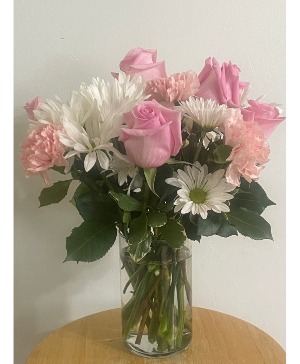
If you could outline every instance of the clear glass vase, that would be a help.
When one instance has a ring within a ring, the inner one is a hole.
[[[192,292],[191,279],[192,275],[191,242],[187,241],[180,249],[173,249],[163,241],[152,241],[150,252],[141,260],[137,262],[133,261],[129,253],[128,244],[120,234],[121,283],[122,313],[122,333],[125,344],[133,353],[146,357],[163,357],[177,354],[187,348],[192,339]]]

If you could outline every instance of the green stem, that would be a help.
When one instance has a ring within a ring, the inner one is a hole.
[[[187,299],[190,306],[191,308],[192,306],[192,291],[191,286],[189,282],[187,277],[186,266],[186,262],[185,260],[181,262],[182,273],[182,277],[185,287]]]
[[[130,284],[136,277],[144,267],[142,266],[144,265],[140,265],[136,271],[131,275],[125,286],[123,290],[123,294],[125,294],[127,289]],[[133,287],[134,289],[134,284]]]
[[[149,323],[148,330],[148,338],[149,342],[153,344],[157,339],[157,331],[159,326],[160,320],[160,312],[159,314],[160,306],[160,296],[159,287],[156,287],[154,295],[153,301],[151,304],[151,319]]]
[[[186,260],[177,262],[177,255],[176,251],[160,241],[153,241],[152,252],[148,262],[139,264],[133,262],[127,269],[129,273],[129,278],[124,288],[123,292],[128,292],[129,285],[132,284],[133,292],[131,297],[122,310],[123,333],[125,340],[131,333],[136,335],[135,344],[140,345],[142,341],[143,334],[147,332],[149,343],[157,343],[157,352],[166,352],[174,350],[176,348],[181,348],[184,336],[184,330],[191,330],[191,320],[188,315],[189,311],[189,306],[185,312],[185,301],[187,296],[191,306],[191,288],[187,277]]]
[[[150,306],[147,306],[143,313],[140,325],[138,331],[137,336],[135,341],[136,342],[134,343],[139,345],[141,343],[141,339],[143,334],[145,325],[148,317],[149,316]]]
[[[115,191],[114,187],[113,186],[106,176],[104,178],[105,185],[106,184],[109,189],[109,190],[114,191]]]
[[[179,276],[178,279],[176,287],[177,289],[178,312],[178,319],[177,330],[176,345],[179,349],[181,347],[183,334],[185,320],[184,303],[184,285],[181,276]],[[181,263],[177,263],[180,264],[181,266]]]
[[[159,235],[158,228],[159,227],[154,227],[153,230],[154,234],[154,238],[156,241]]]
[[[193,163],[195,163],[198,159],[202,146],[201,142],[199,142],[198,146],[197,146],[195,154],[193,159]]]
[[[127,337],[133,325],[137,320],[137,311],[140,303],[144,295],[146,288],[151,277],[150,274],[146,274],[142,280],[140,282],[132,298],[133,300],[131,312],[124,328],[123,334],[125,338]]]
[[[144,210],[146,210],[148,204],[150,193],[150,189],[148,185],[147,181],[145,181],[144,186],[144,200],[143,198],[144,204]]]
[[[99,174],[104,183],[108,188],[109,190],[115,192],[119,192],[116,189],[107,177],[103,172],[104,171],[101,167],[99,162],[97,159],[96,165],[99,171]],[[117,186],[118,188],[118,183]]]
[[[168,296],[166,302],[163,313],[160,326],[158,332],[161,340],[160,341],[162,346],[165,346],[164,341],[171,350],[175,347],[174,338],[175,313],[174,299],[175,295],[175,290],[180,270],[180,263],[172,263],[172,280],[171,285],[168,292]]]
[[[137,318],[139,317],[149,304],[149,302],[154,292],[160,281],[160,276],[158,276],[154,283],[148,291],[147,293],[141,302],[137,312]]]
[[[124,268],[125,268],[126,271],[128,276],[131,277],[135,272],[135,270],[130,263],[128,259],[129,255],[126,251],[123,250],[121,254],[120,253],[120,258]]]
[[[201,150],[203,145],[203,140],[206,134],[206,132],[202,131],[201,131],[200,137],[196,150],[193,160],[193,164],[194,163],[198,160],[200,153]]]

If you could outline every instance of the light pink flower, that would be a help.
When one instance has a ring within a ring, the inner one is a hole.
[[[40,174],[44,180],[45,185],[49,185],[50,181],[48,173],[48,169],[54,166],[65,166],[69,163],[64,158],[64,148],[60,141],[57,132],[63,127],[52,124],[41,124],[36,127],[26,138],[21,145],[22,150],[21,159],[26,176]]]
[[[145,101],[136,106],[132,111],[124,114],[125,122],[129,128],[123,128],[119,140],[124,142],[126,152],[130,159],[139,167],[146,168],[158,167],[162,165],[172,156],[177,155],[182,145],[181,126],[181,112],[166,108],[154,100],[152,101]]]
[[[120,70],[131,76],[141,76],[145,81],[150,80],[154,78],[161,78],[166,77],[165,61],[157,62],[157,50],[151,49],[136,48],[131,50],[126,54],[124,58],[120,63]],[[118,73],[111,73],[116,78],[118,78]]]
[[[150,94],[152,98],[160,102],[165,101],[172,103],[176,101],[186,101],[189,97],[194,95],[199,89],[200,84],[196,73],[190,71],[185,72],[173,74],[167,78],[156,78],[152,80],[148,81],[145,90],[146,95]]]
[[[256,121],[262,129],[266,138],[270,136],[279,124],[281,122],[286,119],[284,117],[280,117],[279,109],[275,106],[267,103],[263,103],[258,101],[252,100],[247,100],[250,106],[244,109],[241,109],[244,119],[248,121]]]
[[[257,180],[260,172],[265,167],[263,166],[268,160],[270,151],[269,146],[265,138],[262,130],[256,122],[252,121],[245,122],[239,109],[232,110],[232,116],[224,125],[225,143],[233,148],[230,155],[227,160],[231,162],[227,169],[226,174],[227,182],[237,186],[240,186],[240,176],[243,176],[249,183],[253,180]]]
[[[30,101],[28,101],[24,107],[24,109],[25,109],[29,119],[32,120],[36,120],[35,116],[34,115],[33,111],[39,109],[38,107],[39,103],[41,103],[43,101],[40,97],[36,97]]]
[[[241,100],[241,95],[244,90],[250,84],[247,82],[240,82],[239,77],[240,69],[234,64],[230,63],[223,63],[221,67],[216,59],[209,57],[206,61],[204,67],[198,76],[200,84],[200,88],[196,95],[205,99],[212,99],[216,101],[220,104],[225,104],[229,107],[234,107],[232,108],[240,107]]]

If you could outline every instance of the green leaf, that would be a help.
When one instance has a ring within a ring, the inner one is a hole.
[[[75,198],[79,198],[78,197],[87,193],[91,191],[91,189],[84,183],[80,183],[75,192],[70,202],[71,203],[76,207],[76,203]]]
[[[144,169],[144,174],[148,185],[151,191],[156,195],[157,195],[154,188],[155,180],[157,169],[155,168],[147,168],[149,169]]]
[[[213,152],[213,161],[218,164],[223,164],[228,163],[227,159],[230,155],[232,148],[231,146],[227,145],[219,145]]]
[[[151,246],[152,238],[150,234],[146,239],[137,244],[131,245],[129,245],[129,252],[132,259],[136,262],[140,261],[142,259],[148,254],[151,249]]]
[[[184,227],[178,222],[170,217],[165,225],[160,228],[160,232],[161,232],[163,238],[170,247],[174,249],[179,247],[183,245],[186,239],[186,235]]]
[[[42,190],[40,196],[39,195],[40,207],[41,207],[55,203],[57,203],[61,201],[67,194],[70,184],[73,180],[67,180],[63,181],[59,181],[53,184],[51,187],[45,188]]]
[[[117,203],[108,196],[104,194],[100,194],[92,191],[88,192],[75,198],[76,206],[80,214],[85,221],[109,221],[114,222],[121,219],[118,208]]]
[[[201,235],[198,234],[198,230],[197,225],[194,224],[190,219],[188,215],[189,214],[183,214],[182,217],[181,221],[183,226],[184,226],[186,234],[188,239],[200,242],[201,238]]]
[[[160,227],[166,224],[167,222],[167,217],[165,213],[158,211],[151,211],[147,216],[147,224],[152,227]]]
[[[240,190],[234,195],[234,199],[230,201],[231,208],[232,207],[237,208],[242,207],[252,211],[254,211],[260,214],[264,211],[265,207],[257,198],[257,197],[250,192],[246,192],[242,190]]]
[[[243,178],[241,178],[241,183],[240,187],[238,191],[235,195],[233,201],[232,199],[230,203],[231,207],[236,208],[245,208],[249,210],[254,211],[260,214],[264,211],[266,207],[272,205],[276,204],[268,198],[265,192],[261,186],[257,182],[253,182],[249,183]]]
[[[65,174],[65,167],[63,166],[55,166],[51,167],[51,169],[59,173],[64,174]]]
[[[275,205],[277,204],[268,198],[266,193],[262,187],[256,182],[252,182],[250,185],[250,192],[257,197],[260,201],[265,207],[273,205]]]
[[[67,256],[64,261],[89,262],[95,261],[103,257],[109,250],[115,242],[117,231],[114,223],[95,221],[88,222],[84,221],[80,226],[73,229],[71,235],[66,240]]]
[[[247,191],[252,193],[258,199],[263,201],[263,204],[267,206],[276,205],[276,203],[270,200],[267,195],[265,191],[261,186],[261,185],[256,182],[252,181],[251,183],[247,182],[244,178],[241,178],[241,188],[243,191]]]
[[[228,237],[234,235],[238,235],[238,233],[235,227],[231,225],[227,222],[225,218],[223,219],[222,220],[220,226],[216,233],[218,235],[222,237]]]
[[[165,202],[161,205],[162,207],[160,208],[162,212],[168,213],[169,212],[172,210],[173,210],[174,206],[174,202],[173,200],[167,203]]]
[[[141,211],[143,207],[141,203],[132,197],[125,194],[113,192],[114,191],[109,191],[109,195],[116,201],[121,209],[125,211]]]
[[[128,242],[130,255],[134,261],[138,261],[142,259],[150,250],[151,240],[151,236],[149,236],[147,225],[147,216],[143,213],[137,218],[131,220],[129,228],[129,237]]]
[[[230,224],[234,226],[240,233],[253,239],[256,240],[270,239],[273,240],[271,232],[271,228],[268,222],[258,214],[256,212],[248,210],[244,208],[232,208],[226,215]]]
[[[131,212],[125,211],[123,213],[122,221],[127,227],[131,219]]]
[[[198,235],[209,236],[214,235],[218,230],[220,226],[221,222],[221,218],[220,214],[219,214],[209,211],[206,219],[201,218],[201,216],[198,216],[196,220],[197,226],[197,233]]]
[[[138,217],[130,221],[129,230],[129,242],[128,240],[129,245],[135,246],[147,238],[148,234],[147,223],[147,218],[145,214],[143,213]]]
[[[169,195],[175,191],[177,191],[177,188],[166,183],[165,181],[167,178],[171,178],[173,175],[173,169],[167,164],[165,164],[157,168],[157,170],[155,182],[155,191],[158,191],[159,195],[165,197]]]

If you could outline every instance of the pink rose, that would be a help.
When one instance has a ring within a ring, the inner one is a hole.
[[[132,111],[124,114],[125,121],[128,128],[123,128],[119,140],[124,142],[126,152],[130,159],[139,167],[146,168],[158,167],[162,165],[172,156],[177,155],[182,145],[181,126],[181,112],[166,108],[154,100],[152,101],[145,101],[136,106]]]
[[[240,69],[235,65],[230,62],[228,63],[223,63],[221,67],[216,59],[209,57],[206,61],[203,69],[198,76],[200,84],[200,88],[196,95],[205,99],[212,99],[216,101],[220,104],[226,104],[227,106],[236,108],[240,106],[240,100],[243,90],[250,84],[247,82],[240,82],[239,77]]]
[[[243,176],[249,183],[253,180],[257,180],[260,172],[264,167],[263,165],[268,162],[270,149],[262,130],[255,121],[251,121],[245,122],[239,109],[232,110],[232,115],[224,125],[225,144],[232,147],[231,153],[227,160],[231,162],[226,171],[226,176],[227,182],[237,186],[240,186],[240,176]]]
[[[29,101],[28,101],[24,107],[24,109],[25,109],[29,119],[32,120],[36,120],[35,116],[34,115],[33,111],[39,109],[38,106],[42,101],[43,100],[39,97],[37,97]]]
[[[40,124],[30,133],[21,145],[22,150],[21,159],[26,176],[39,174],[43,177],[45,185],[49,185],[50,183],[48,172],[48,169],[54,166],[66,166],[68,163],[63,156],[65,151],[63,145],[60,143],[57,131],[63,127],[52,124]]]
[[[277,107],[273,105],[253,100],[247,100],[250,106],[246,108],[241,110],[245,121],[256,121],[262,129],[266,138],[268,138],[279,124],[281,122],[286,119],[283,117],[279,117],[280,113]]]
[[[172,103],[176,101],[186,101],[189,97],[194,95],[199,89],[199,81],[196,74],[190,70],[186,72],[173,74],[167,78],[156,78],[152,80],[148,81],[145,90],[146,95],[150,94],[152,98],[158,101],[164,101]]]
[[[156,62],[157,58],[157,50],[150,49],[146,50],[141,48],[136,48],[131,50],[126,54],[125,58],[121,61],[119,66],[121,71],[125,72],[126,75],[135,76],[140,76],[146,81],[150,80],[154,78],[162,78],[166,77],[165,61]],[[112,73],[113,76],[117,78],[119,74],[115,73]]]

